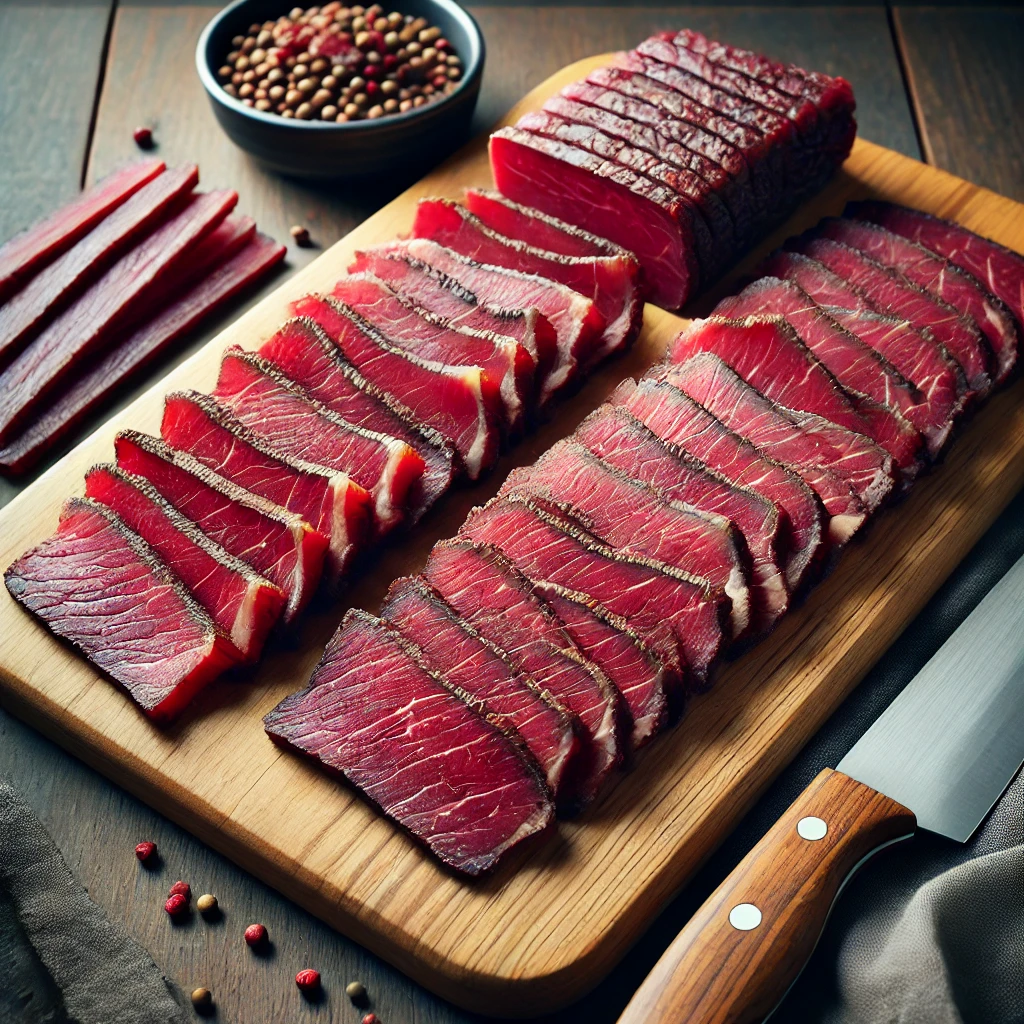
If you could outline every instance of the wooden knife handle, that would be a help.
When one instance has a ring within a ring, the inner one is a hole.
[[[746,1024],[761,1021],[776,1007],[808,961],[819,938],[832,905],[848,876],[873,852],[913,833],[917,824],[912,811],[868,787],[836,771],[825,769],[708,899],[665,952],[621,1015],[619,1024]]]

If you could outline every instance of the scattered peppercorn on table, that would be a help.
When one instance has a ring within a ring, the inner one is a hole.
[[[215,1005],[219,1020],[251,1024],[280,1019],[367,1022],[458,1022],[476,1018],[441,1001],[275,893],[0,710],[0,771],[10,776],[49,827],[74,872],[99,904],[145,946],[201,1014]],[[0,239],[71,198],[84,180],[92,182],[147,147],[170,165],[198,162],[205,189],[234,188],[263,231],[289,245],[289,266],[301,267],[390,198],[396,189],[385,182],[345,190],[295,185],[262,172],[218,131],[192,67],[193,43],[216,6],[96,3],[65,8],[8,5],[0,9],[0,51],[29,70],[8,85],[0,180]],[[490,5],[472,9],[488,42],[488,62],[476,125],[482,130],[539,81],[573,59],[632,45],[655,30],[684,25],[852,80],[863,137],[939,165],[1017,199],[1024,199],[1019,178],[1021,131],[984,137],[982,124],[1011,125],[1013,97],[1006,40],[1020,37],[1021,16],[954,8],[926,12],[897,7],[891,27],[882,8],[686,10],[607,5],[587,9]],[[264,78],[234,83],[238,62],[270,42],[242,37],[232,71],[221,79],[254,103],[286,103],[279,116],[383,117],[446,89],[439,76],[458,81],[459,57],[428,36],[432,26],[378,25],[390,7],[370,23],[358,25],[354,13],[345,30],[382,77],[353,74],[345,81],[328,82],[323,68],[266,68]],[[729,846],[610,977],[579,1006],[556,1016],[561,1020],[611,1021],[692,910],[745,851]],[[948,62],[953,52],[987,106],[983,118],[952,92]],[[416,93],[387,73],[414,58],[421,83]],[[811,756],[790,769],[793,779],[813,774],[823,763]],[[26,482],[0,481],[0,501],[8,501]],[[904,88],[900,59],[919,92],[911,97]],[[212,323],[191,349],[216,333]]]

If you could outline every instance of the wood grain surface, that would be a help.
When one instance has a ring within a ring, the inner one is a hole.
[[[0,605],[0,663],[4,700],[15,711],[287,895],[457,1003],[486,1011],[525,1014],[570,1002],[607,973],[667,898],[690,874],[907,623],[1024,481],[1024,416],[1020,385],[994,399],[962,436],[948,461],[846,555],[835,573],[767,642],[723,671],[715,691],[694,703],[682,725],[639,756],[636,764],[598,804],[525,861],[476,886],[454,879],[353,795],[301,760],[277,750],[261,735],[260,716],[304,681],[343,608],[326,609],[308,618],[294,649],[272,651],[251,680],[217,683],[179,726],[163,734],[141,719],[123,696],[43,632],[5,594]],[[488,180],[482,139],[347,236],[60,462],[0,515],[0,562],[5,564],[52,528],[60,502],[88,465],[109,455],[111,436],[123,425],[157,431],[163,394],[173,387],[212,385],[220,351],[229,343],[255,346],[285,317],[288,300],[307,290],[330,287],[356,248],[408,229],[415,195],[448,194]],[[847,198],[878,194],[951,217],[1019,249],[1024,247],[1021,207],[984,190],[862,141],[837,180],[737,268],[740,274],[781,238],[841,209]],[[419,567],[433,538],[452,533],[469,506],[491,494],[509,466],[529,460],[598,403],[624,374],[639,372],[659,355],[681,324],[678,319],[649,306],[643,335],[633,353],[603,371],[528,443],[506,458],[494,480],[457,494],[408,541],[382,550],[347,600],[372,609],[393,576]],[[523,101],[513,117],[602,59],[567,68]]]
[[[914,833],[915,815],[904,806],[865,785],[829,768],[824,770],[716,890],[669,947],[627,1007],[617,1024],[673,1024],[692,1021],[702,1024],[757,1024],[771,1013],[809,960],[834,902],[848,877],[872,854]],[[730,913],[741,904],[755,908],[760,917],[746,930],[733,926]],[[826,825],[824,835],[801,837],[797,825],[806,817],[815,817]]]

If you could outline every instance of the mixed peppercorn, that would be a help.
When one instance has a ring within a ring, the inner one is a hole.
[[[296,7],[278,20],[251,24],[247,34],[235,36],[218,77],[225,91],[254,109],[288,118],[344,123],[404,113],[442,98],[456,88],[463,74],[462,61],[440,29],[421,17],[386,11],[380,4],[345,6],[338,1],[304,9]]]

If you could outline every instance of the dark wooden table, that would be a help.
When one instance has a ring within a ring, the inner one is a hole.
[[[482,131],[526,91],[562,65],[586,55],[633,45],[654,29],[689,26],[802,65],[844,75],[854,83],[862,136],[1024,201],[1024,129],[1018,108],[1024,88],[1024,11],[1014,7],[865,5],[783,6],[762,3],[751,6],[472,6],[488,41],[488,61],[476,124]],[[220,1021],[250,1024],[305,1020],[356,1022],[361,1016],[343,994],[346,981],[363,979],[383,1024],[469,1021],[476,1019],[436,998],[257,881],[0,709],[0,766],[34,807],[94,900],[150,950],[167,975],[187,991],[201,984],[214,990]],[[255,216],[263,230],[285,240],[291,223],[305,223],[321,248],[334,242],[390,197],[388,190],[313,187],[268,175],[229,143],[217,128],[193,69],[193,50],[201,28],[218,7],[197,1],[81,0],[75,3],[0,0],[0,65],[8,70],[0,96],[0,239],[70,198],[81,186],[135,155],[132,127],[149,123],[166,162],[198,161],[206,187],[230,186],[241,192],[240,209]],[[553,1018],[611,1022],[693,906],[742,856],[749,828],[721,851],[592,997]],[[277,948],[296,952],[323,973],[328,997],[318,1006],[300,1002],[282,956],[254,959],[241,944],[241,929],[254,920],[267,924]],[[161,904],[168,885],[179,877],[218,895],[226,912],[222,923],[170,928]],[[144,837],[159,843],[165,866],[156,874],[137,871],[131,848]],[[291,250],[286,275],[315,257],[317,250]],[[804,773],[825,766],[825,749],[809,751]],[[0,481],[0,505],[27,483]],[[213,324],[179,359],[215,333]]]

